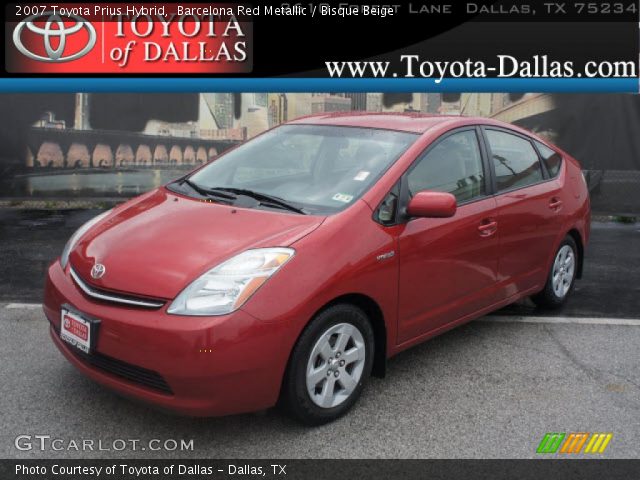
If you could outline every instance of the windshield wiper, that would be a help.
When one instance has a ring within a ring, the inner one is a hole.
[[[239,195],[247,196],[258,200],[261,204],[271,206],[277,207],[301,214],[305,215],[308,213],[303,209],[294,205],[279,197],[266,194],[265,193],[257,192],[248,189],[221,187],[216,187],[207,190],[215,192],[227,192]]]
[[[285,209],[297,213],[306,215],[308,213],[301,208],[291,204],[282,198],[246,189],[225,187],[215,187],[209,188],[201,186],[188,179],[183,179],[181,183],[185,183],[201,195],[209,197],[214,196],[225,200],[232,201],[237,200],[239,195],[250,197],[260,202],[260,204]]]
[[[188,179],[183,179],[181,183],[185,183],[188,185],[194,190],[200,194],[208,197],[213,196],[227,200],[236,200],[237,196],[226,192],[219,189],[211,189],[203,187]]]

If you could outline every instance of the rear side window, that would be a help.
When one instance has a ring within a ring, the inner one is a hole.
[[[497,188],[498,192],[526,186],[539,182],[543,180],[542,168],[537,153],[529,141],[519,136],[500,131],[487,129],[486,136],[491,150],[492,160],[495,169]]]
[[[546,168],[550,176],[550,177],[554,177],[558,174],[562,162],[562,158],[560,154],[541,143],[536,141],[536,145],[541,155]]]
[[[465,130],[448,136],[439,142],[419,159],[407,178],[411,196],[422,190],[431,190],[452,193],[459,203],[466,202],[485,194],[483,166],[477,136],[474,130]]]

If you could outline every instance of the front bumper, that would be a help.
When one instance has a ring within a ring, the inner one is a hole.
[[[167,306],[154,310],[97,302],[85,296],[57,260],[49,268],[45,287],[44,312],[51,325],[51,335],[55,345],[76,368],[99,383],[124,395],[187,415],[200,416],[224,415],[259,410],[273,406],[277,400],[288,357],[294,341],[286,322],[267,322],[260,320],[241,310],[225,316],[211,317],[194,317],[170,315],[166,313]],[[86,315],[100,320],[94,360],[80,354],[58,337],[62,304],[67,304]],[[155,374],[169,388],[162,388],[147,379]]]

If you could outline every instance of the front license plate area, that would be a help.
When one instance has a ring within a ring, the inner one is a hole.
[[[61,315],[60,338],[65,342],[83,352],[88,354],[92,351],[96,341],[98,321],[94,319],[90,319],[80,313],[65,306],[61,308]]]

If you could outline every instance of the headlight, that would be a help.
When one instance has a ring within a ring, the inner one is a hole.
[[[74,247],[77,242],[89,229],[100,221],[109,214],[112,210],[109,210],[97,216],[88,221],[79,228],[70,238],[66,244],[61,255],[60,262],[63,269],[65,269],[68,262],[69,256],[71,251]]]
[[[223,315],[237,310],[277,271],[295,254],[294,250],[289,248],[263,248],[248,250],[235,256],[205,273],[193,282],[177,296],[168,309],[168,313],[186,315]]]

